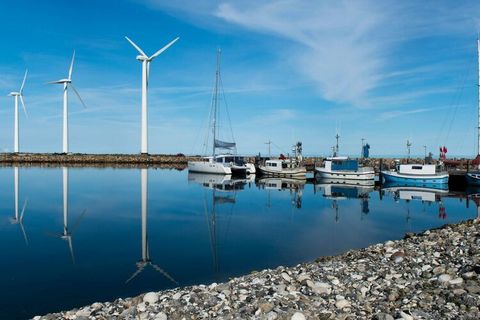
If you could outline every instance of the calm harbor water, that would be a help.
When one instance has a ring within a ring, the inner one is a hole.
[[[478,208],[474,201],[467,201],[465,192],[452,192],[427,188],[399,188],[394,186],[380,191],[370,186],[347,186],[324,182],[316,184],[275,179],[231,180],[227,177],[188,174],[186,170],[64,168],[22,168],[2,167],[0,171],[0,243],[1,248],[0,267],[0,319],[24,319],[35,315],[77,307],[95,302],[136,295],[143,292],[193,284],[218,282],[256,270],[310,261],[320,256],[338,254],[347,250],[402,237],[405,232],[414,232],[476,217]]]

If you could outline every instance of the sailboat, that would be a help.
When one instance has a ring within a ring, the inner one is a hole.
[[[477,137],[477,147],[478,145],[477,153],[477,157],[473,160],[472,164],[478,165],[477,170],[466,173],[466,179],[468,184],[471,185],[480,186],[480,129],[480,39],[477,39],[477,46],[478,68],[478,81],[477,85],[478,89],[478,123],[477,128],[478,132]]]
[[[217,65],[214,92],[212,102],[211,120],[210,123],[212,128],[213,138],[213,142],[212,155],[204,157],[199,161],[188,161],[188,168],[189,172],[211,173],[215,174],[236,175],[244,175],[248,173],[255,173],[255,168],[253,164],[246,165],[242,157],[236,156],[236,142],[230,142],[219,140],[219,133],[217,120],[219,120],[219,108],[218,104],[219,86],[221,84],[220,67],[220,60],[221,50],[218,48],[217,55]],[[234,150],[234,154],[217,154],[217,149],[225,150],[229,151]]]

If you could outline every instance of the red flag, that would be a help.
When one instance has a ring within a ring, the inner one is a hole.
[[[442,152],[447,153],[447,149],[444,145],[443,150],[444,151]]]

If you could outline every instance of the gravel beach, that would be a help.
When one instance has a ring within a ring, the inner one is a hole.
[[[59,319],[264,319],[418,319],[480,319],[480,225],[478,221],[469,221],[417,234],[407,234],[403,240],[390,241],[363,249],[350,251],[338,256],[320,258],[313,262],[301,264],[293,267],[280,267],[257,272],[219,284],[199,285],[143,294],[132,298],[118,299],[113,302],[96,303],[79,309],[41,316],[35,316],[34,320]]]

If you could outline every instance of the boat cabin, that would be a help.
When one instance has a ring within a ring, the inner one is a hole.
[[[266,160],[265,162],[265,166],[269,169],[273,171],[277,171],[281,172],[283,168],[284,169],[287,169],[288,167],[287,163],[285,161],[281,160]]]
[[[358,165],[358,161],[353,159],[349,159],[348,157],[334,157],[330,158],[327,158],[324,163],[325,169],[329,171],[357,171],[359,167]]]
[[[436,172],[436,167],[435,165],[423,164],[401,164],[397,165],[397,170],[400,174],[421,175],[434,175]]]

